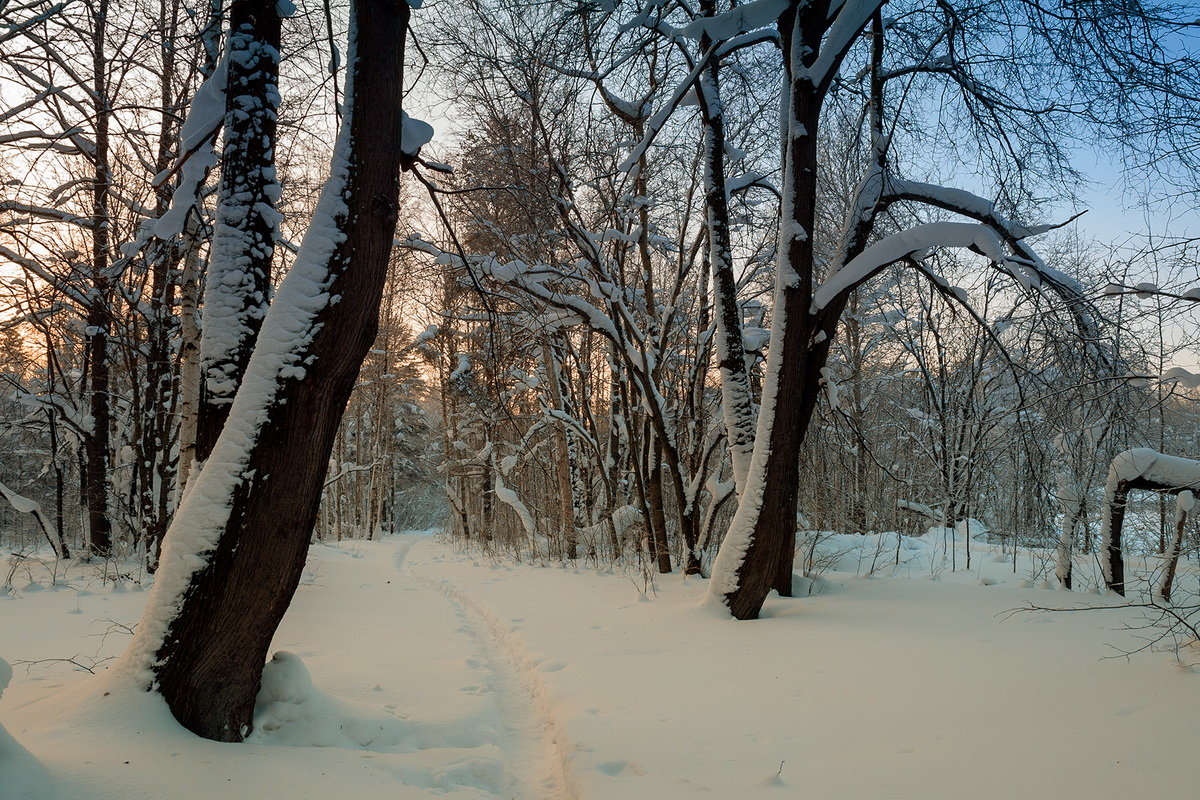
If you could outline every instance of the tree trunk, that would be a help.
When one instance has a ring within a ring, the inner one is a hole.
[[[744,489],[754,445],[754,414],[733,265],[729,225],[728,196],[725,172],[725,121],[719,86],[720,60],[714,57],[698,82],[698,96],[704,130],[705,203],[710,267],[714,285],[716,332],[716,352],[721,379],[721,403],[736,492],[740,496]],[[700,6],[705,16],[716,16],[716,3],[712,0],[702,0]],[[700,51],[707,52],[714,43],[706,33],[700,40]]]
[[[86,459],[85,487],[90,549],[91,555],[106,558],[112,552],[112,528],[108,498],[109,486],[111,405],[110,400],[110,369],[108,339],[111,329],[111,289],[109,273],[110,230],[109,201],[111,179],[109,169],[109,126],[111,111],[108,106],[107,69],[105,46],[109,7],[108,0],[101,0],[94,12],[92,45],[93,93],[93,112],[95,116],[95,150],[93,156],[92,200],[93,208],[91,284],[86,314],[88,382],[90,419],[84,439]]]
[[[200,736],[223,741],[241,741],[250,730],[253,708],[270,640],[300,580],[336,431],[360,366],[377,332],[379,307],[396,223],[400,166],[402,71],[409,5],[393,0],[355,0],[352,11],[350,60],[353,86],[329,181],[294,267],[279,289],[227,422],[210,457],[190,487],[168,535],[154,592],[125,663],[139,678],[153,680],[179,722]]]
[[[786,77],[782,118],[784,174],[771,341],[753,456],[744,494],[715,564],[710,597],[724,605],[736,619],[756,619],[770,590],[790,596],[794,558],[800,450],[819,395],[821,375],[845,300],[845,296],[815,313],[812,305],[815,270],[813,239],[818,167],[818,134],[821,108],[831,77],[860,31],[843,31],[832,54],[822,52],[824,35],[830,24],[827,3],[793,4],[779,19]],[[816,80],[809,72],[821,58],[825,61],[824,76]]]
[[[225,132],[220,193],[205,287],[201,352],[202,371],[201,396],[196,436],[196,459],[207,459],[222,428],[252,352],[268,303],[271,267],[277,235],[279,190],[274,167],[278,101],[278,70],[281,23],[276,0],[236,0],[230,5],[227,67]]]
[[[1176,497],[1176,507],[1174,532],[1169,549],[1165,553],[1165,564],[1158,593],[1160,599],[1164,602],[1170,602],[1174,579],[1176,574],[1183,543],[1187,515],[1195,507],[1195,496],[1190,490],[1184,490]]]

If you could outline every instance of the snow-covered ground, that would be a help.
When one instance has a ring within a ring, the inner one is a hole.
[[[1199,652],[1144,652],[1129,658],[1106,658],[1143,645],[1137,610],[1006,615],[1022,605],[1116,604],[1116,599],[1044,589],[1045,558],[1023,556],[1017,565],[980,548],[969,573],[944,570],[936,541],[902,540],[898,553],[895,538],[835,537],[825,552],[845,551],[808,597],[769,600],[762,620],[738,624],[702,608],[704,581],[666,575],[648,587],[642,576],[490,561],[456,551],[429,535],[313,547],[307,576],[279,632],[250,742],[232,745],[199,740],[177,726],[155,695],[127,692],[106,679],[100,658],[120,652],[147,596],[134,585],[101,585],[79,567],[54,588],[35,569],[16,581],[17,593],[0,599],[0,653],[15,671],[0,705],[0,767],[0,800],[244,799],[517,798],[521,800],[822,797],[836,799],[1191,797],[1196,792],[1193,765],[1200,698]]]

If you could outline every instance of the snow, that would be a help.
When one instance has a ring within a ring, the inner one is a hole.
[[[684,36],[694,39],[698,39],[706,35],[713,40],[724,40],[760,28],[773,24],[789,5],[788,0],[755,0],[712,17],[701,17],[688,24],[681,31]]]
[[[231,173],[228,163],[223,167],[219,202],[216,213],[204,288],[201,364],[210,404],[230,403],[237,390],[242,353],[252,346],[258,321],[264,316],[269,301],[261,288],[267,281],[282,216],[275,207],[282,195],[274,164],[274,153],[270,153],[263,163]],[[264,73],[269,77],[265,94],[246,93],[243,87],[227,89],[224,153],[228,154],[259,137],[268,137],[264,121],[276,119],[279,97],[274,84],[280,53],[253,35],[240,30],[230,34],[226,47],[233,66],[232,83],[250,83]],[[246,118],[246,111],[261,112]],[[251,121],[238,125],[239,118]]]
[[[938,222],[919,225],[885,237],[869,247],[829,277],[814,291],[813,304],[814,312],[824,308],[837,297],[859,285],[884,267],[904,257],[936,247],[973,248],[995,262],[1003,263],[1009,261],[997,234],[985,225],[973,223]]]
[[[435,132],[433,127],[428,123],[410,116],[402,111],[401,151],[407,155],[414,157],[418,155],[422,147],[432,140]]]
[[[496,473],[494,481],[494,492],[497,499],[511,507],[518,516],[527,535],[531,538],[537,537],[537,529],[532,513],[526,505],[519,497],[515,491],[510,488],[504,483],[501,473]]]
[[[40,763],[0,724],[0,789],[4,800],[39,800],[50,797],[56,789],[50,775]],[[4,659],[0,658],[0,700],[12,680],[13,672],[11,667]]]
[[[180,134],[182,164],[175,164],[181,178],[173,193],[170,207],[164,215],[151,223],[151,229],[155,236],[165,240],[180,234],[185,227],[187,216],[196,201],[199,189],[208,173],[216,164],[218,158],[211,144],[225,117],[225,90],[228,62],[223,59],[196,91]]]
[[[818,551],[832,568],[796,583],[803,597],[771,597],[759,622],[741,623],[697,611],[706,582],[676,574],[649,581],[636,568],[597,571],[478,559],[428,535],[314,546],[294,606],[287,613],[271,650],[251,740],[237,746],[200,740],[178,727],[158,696],[56,664],[22,666],[1,700],[0,718],[54,777],[40,773],[36,800],[257,799],[673,800],[703,796],[756,800],[788,796],[902,800],[957,796],[1010,798],[1190,797],[1196,710],[1194,669],[1182,666],[1173,653],[1143,652],[1129,659],[1106,658],[1114,649],[1136,649],[1142,622],[1136,611],[1108,610],[1073,614],[1004,613],[1028,604],[1073,606],[1062,593],[1034,586],[1046,578],[1049,551],[1022,552],[1016,564],[976,541],[974,569],[950,573],[939,533],[912,537],[821,534]],[[87,652],[118,653],[128,638],[115,634],[100,640],[109,623],[135,621],[146,592],[115,592],[77,567],[66,586],[0,599],[0,639],[8,657],[24,661]],[[12,774],[0,770],[0,796],[11,800]],[[1075,594],[1079,601],[1111,606],[1108,597]],[[1082,555],[1077,578],[1086,586],[1090,566]],[[1182,665],[1200,661],[1200,654],[1181,650]],[[1179,578],[1195,590],[1194,568]]]
[[[1161,489],[1190,490],[1200,490],[1200,461],[1163,454],[1148,448],[1133,448],[1117,455],[1110,464],[1104,491],[1104,509],[1102,513],[1098,550],[1101,554],[1109,552],[1112,545],[1114,534],[1110,510],[1116,501],[1120,482],[1143,480]],[[1112,584],[1114,567],[1111,558],[1101,558],[1102,566],[1106,583]]]
[[[330,173],[293,266],[280,285],[267,313],[228,420],[203,468],[190,482],[163,543],[161,566],[133,642],[122,658],[121,669],[136,684],[149,687],[153,680],[153,666],[170,622],[178,615],[184,593],[194,573],[203,568],[226,525],[235,489],[244,482],[243,474],[261,428],[285,380],[301,377],[307,348],[316,329],[316,318],[329,304],[330,259],[345,236],[339,226],[346,214],[345,187],[349,171],[350,126],[345,119],[334,150]],[[350,108],[352,87],[348,86],[346,108]]]
[[[40,504],[13,491],[2,482],[0,482],[0,495],[11,505],[13,509],[19,513],[28,514],[32,514],[40,512],[41,508]]]
[[[1135,448],[1126,451],[1115,457],[1110,468],[1110,474],[1127,481],[1145,479],[1160,485],[1178,488],[1187,487],[1200,489],[1200,461],[1162,454],[1148,448]]]

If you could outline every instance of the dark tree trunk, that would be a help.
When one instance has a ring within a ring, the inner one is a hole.
[[[278,66],[281,26],[276,0],[236,0],[230,5],[225,133],[219,203],[211,255],[209,281],[205,291],[206,315],[202,349],[201,399],[196,434],[196,460],[207,459],[224,424],[248,362],[267,307],[277,225],[275,206],[279,198],[274,169],[278,102]]]
[[[1108,515],[1109,534],[1107,545],[1101,555],[1107,565],[1105,580],[1107,588],[1121,596],[1125,596],[1125,582],[1122,537],[1122,531],[1126,510],[1128,492],[1133,488],[1139,488],[1129,481],[1119,481],[1111,502],[1105,513]]]
[[[110,369],[108,340],[111,329],[111,290],[109,272],[110,232],[109,204],[111,179],[109,169],[109,124],[111,112],[107,100],[107,64],[105,46],[109,5],[107,0],[100,0],[94,14],[92,65],[93,73],[93,112],[95,116],[95,150],[93,157],[92,201],[93,209],[91,287],[86,313],[88,381],[90,424],[84,437],[86,468],[84,481],[91,555],[106,558],[112,552],[112,525],[109,511],[108,492],[110,457]]]
[[[713,280],[716,327],[716,350],[721,378],[722,406],[735,483],[739,494],[743,489],[754,444],[755,427],[752,395],[746,362],[742,328],[741,310],[738,302],[729,225],[728,195],[725,171],[726,136],[724,111],[720,93],[721,59],[714,57],[699,80],[697,93],[704,130],[705,203],[710,267]],[[717,12],[715,0],[701,0],[700,7],[704,16],[715,16]],[[700,40],[700,51],[706,52],[714,45],[711,37],[705,33]]]
[[[745,553],[736,571],[737,587],[723,596],[732,615],[739,619],[755,619],[771,589],[790,597],[794,559],[800,451],[820,393],[821,374],[847,297],[843,296],[816,313],[811,307],[816,276],[813,239],[817,193],[818,137],[821,108],[831,79],[855,37],[840,38],[841,49],[833,54],[823,80],[794,72],[795,67],[810,68],[822,54],[823,37],[830,24],[828,2],[809,4],[794,3],[779,19],[786,76],[786,97],[784,149],[785,192],[781,210],[781,238],[774,313],[783,315],[782,335],[773,335],[771,347],[778,351],[773,398],[764,397],[765,432],[767,457],[761,471],[761,497],[753,501],[752,530]],[[865,223],[846,245],[848,252],[860,249],[871,227]],[[768,401],[773,407],[766,417]]]
[[[306,376],[287,378],[278,392],[233,491],[231,513],[206,566],[194,574],[157,653],[156,684],[180,723],[200,735],[222,741],[241,741],[250,730],[253,708],[270,640],[293,595],[302,572],[334,438],[360,365],[377,332],[379,306],[395,230],[400,166],[402,70],[409,5],[395,0],[354,0],[352,30],[358,32],[350,50],[353,90],[348,123],[351,143],[344,193],[348,212],[334,219],[343,236],[328,261],[328,295],[341,298],[317,313],[311,341],[296,353],[307,367]],[[214,461],[205,469],[222,467]]]
[[[173,278],[180,260],[180,248],[175,243],[159,246],[151,265],[147,330],[146,386],[151,413],[145,415],[136,468],[141,474],[139,517],[144,538],[147,568],[152,571],[155,567],[159,545],[169,520],[169,490],[174,480],[177,462],[172,455],[171,442],[175,425],[176,367],[171,341],[176,327],[172,310],[176,285]],[[157,172],[161,173],[171,166],[174,142],[177,135],[173,102],[173,88],[176,64],[174,48],[164,47],[162,51],[159,92],[162,108],[156,163]],[[165,40],[172,41],[177,33],[178,2],[159,1],[159,19]],[[164,183],[156,192],[156,213],[161,217],[170,207],[172,193]]]
[[[784,587],[789,595],[794,548],[800,448],[814,403],[805,403],[806,394],[815,392],[808,380],[809,346],[815,332],[810,312],[813,276],[813,244],[811,234],[814,228],[817,169],[817,133],[823,93],[812,83],[790,76],[791,53],[806,48],[813,58],[819,52],[823,25],[801,22],[792,27],[797,14],[812,15],[814,10],[791,11],[779,20],[789,78],[789,110],[796,123],[795,132],[785,144],[785,168],[789,170],[790,213],[781,220],[782,226],[796,226],[804,234],[788,236],[783,259],[799,278],[776,294],[786,321],[782,339],[782,357],[777,375],[773,422],[768,433],[770,457],[766,465],[761,505],[750,545],[738,572],[738,589],[726,596],[731,613],[738,619],[756,618],[770,589]],[[793,41],[795,33],[807,37],[803,42]]]

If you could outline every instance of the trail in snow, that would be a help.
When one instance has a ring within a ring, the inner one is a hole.
[[[394,556],[396,568],[425,586],[438,591],[447,599],[466,623],[464,631],[475,639],[491,676],[488,684],[507,733],[503,747],[508,757],[513,796],[525,800],[575,800],[579,797],[572,784],[568,764],[568,749],[562,728],[551,709],[546,688],[523,645],[508,624],[484,605],[450,581],[425,575],[406,559],[416,537],[401,541]]]

